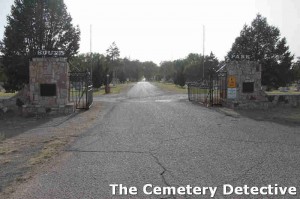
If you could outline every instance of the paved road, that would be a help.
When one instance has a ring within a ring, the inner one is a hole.
[[[300,193],[300,134],[299,127],[290,127],[268,122],[256,121],[246,118],[234,118],[204,107],[187,102],[185,95],[177,95],[167,94],[147,82],[139,82],[125,94],[101,97],[94,100],[102,101],[104,108],[98,119],[98,124],[83,135],[69,148],[60,160],[45,173],[39,174],[16,192],[13,198],[112,198],[112,189],[109,184],[122,184],[126,186],[134,186],[138,188],[138,194],[131,198],[161,198],[163,196],[145,195],[141,188],[146,184],[152,184],[159,187],[174,186],[207,186],[218,187],[214,198],[222,198],[222,184],[230,184],[234,186],[263,186],[277,184],[281,186],[297,186],[298,198]],[[206,195],[182,195],[170,196],[170,198],[210,198],[210,194],[207,190]],[[230,195],[226,198],[247,198],[247,196]],[[123,195],[114,198],[129,198],[129,196]]]

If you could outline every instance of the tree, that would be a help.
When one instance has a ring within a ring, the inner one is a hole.
[[[106,75],[110,73],[106,73],[107,63],[106,57],[104,55],[97,53],[87,53],[83,54],[80,54],[74,57],[70,60],[70,70],[73,71],[90,71],[92,67],[92,79],[94,88],[99,88],[104,84],[106,83]]]
[[[98,59],[95,65],[95,67],[93,67],[93,72],[92,74],[93,78],[92,76],[93,86],[95,88],[100,88],[105,82],[105,77],[106,75],[104,76],[103,64],[100,59]]]
[[[145,61],[147,62],[144,62],[141,64],[143,68],[143,75],[146,79],[147,80],[153,80],[154,76],[157,74],[158,70],[158,68],[156,64],[150,61]]]
[[[185,60],[185,73],[187,81],[197,81],[201,79],[202,79],[203,74],[202,76],[203,60],[203,56],[199,54],[194,53],[190,53],[184,60]]]
[[[7,80],[7,79],[4,73],[4,70],[2,62],[2,57],[0,54],[0,82],[3,82]]]
[[[205,78],[208,79],[209,79],[209,75],[213,74],[211,73],[216,73],[216,72],[219,68],[218,69],[219,62],[218,60],[213,53],[212,51],[209,56],[205,56],[205,69],[204,67],[205,74]]]
[[[175,61],[174,62],[175,73],[174,82],[175,84],[180,86],[183,87],[185,85],[186,81],[186,77],[184,71],[185,65],[184,60],[177,60]]]
[[[293,80],[300,82],[300,57],[297,57],[298,60],[294,63],[293,64],[292,68],[293,74]]]
[[[174,76],[175,71],[174,68],[174,63],[171,61],[165,61],[161,63],[160,64],[160,68],[159,72],[161,76],[166,81],[172,81]]]
[[[119,59],[120,53],[119,49],[116,44],[117,43],[113,42],[106,51],[107,53],[107,57],[109,61],[115,61],[115,60]]]
[[[194,53],[190,53],[184,60],[185,69],[184,70],[185,76],[187,81],[199,81],[203,79],[203,71],[204,73],[204,79],[208,80],[209,78],[210,73],[217,70],[217,65],[218,67],[219,62],[215,55],[211,52],[209,56],[205,56],[203,57],[203,55]],[[204,58],[204,71],[203,68],[203,60]]]
[[[89,64],[95,61],[91,59],[91,54],[87,53],[81,53],[83,54],[78,54],[78,55],[71,58],[69,62],[70,66],[70,70],[73,71],[90,71],[91,65]]]
[[[2,49],[3,57],[4,70],[8,80],[5,84],[5,88],[12,91],[21,89],[24,84],[28,83],[29,79],[29,60],[36,56],[37,50],[61,50],[65,52],[65,56],[68,60],[77,53],[79,48],[80,32],[79,27],[74,27],[72,24],[72,18],[68,12],[63,0],[15,0],[11,10],[11,15],[7,17],[7,26],[5,27],[4,40],[4,49]]]
[[[106,51],[107,53],[107,58],[108,64],[113,75],[113,81],[114,85],[116,83],[116,79],[114,78],[117,78],[119,73],[120,73],[118,66],[119,65],[120,65],[119,59],[120,55],[120,51],[115,42],[114,41]],[[123,70],[122,72],[124,72]]]
[[[138,81],[141,77],[142,76],[140,68],[141,63],[137,60],[129,60],[128,58],[124,58],[122,61],[122,67],[124,67],[124,72],[125,78],[127,78],[131,81]]]
[[[245,25],[242,30],[239,37],[236,38],[233,44],[231,49],[227,55],[227,60],[235,60],[237,55],[250,55],[250,60],[257,61],[262,65],[262,84],[268,86],[268,88],[276,88],[280,86],[284,86],[291,81],[291,67],[293,56],[289,51],[289,47],[287,46],[285,38],[280,38],[280,33],[279,29],[275,27],[268,24],[266,18],[258,14],[254,20],[252,21],[251,26]]]

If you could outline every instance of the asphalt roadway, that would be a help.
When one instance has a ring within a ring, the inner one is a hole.
[[[238,118],[227,116],[213,109],[200,106],[189,102],[186,95],[172,94],[164,92],[148,82],[139,82],[126,93],[116,95],[94,98],[103,103],[103,109],[97,120],[97,124],[80,137],[67,149],[60,159],[49,167],[46,172],[38,174],[26,184],[19,187],[11,198],[44,198],[146,198],[211,198],[211,194],[208,189],[203,193],[203,187],[218,187],[213,198],[300,198],[300,132],[299,127],[291,127],[264,121],[257,121],[243,117]],[[259,195],[224,195],[222,190],[224,184],[229,184],[233,187],[242,186],[258,187],[268,186],[297,187],[297,195],[273,196]],[[152,191],[149,184],[159,187],[201,187],[202,194],[197,195],[186,194],[165,195],[153,194],[146,195],[143,191],[143,186],[148,184],[147,192]],[[125,188],[122,195],[119,194],[120,186],[116,191],[117,195],[113,195],[113,189],[112,184],[121,184],[126,187],[137,187],[137,193],[131,188],[132,194],[125,195]]]

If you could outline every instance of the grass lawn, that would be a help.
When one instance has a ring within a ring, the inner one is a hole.
[[[286,92],[282,92],[278,90],[268,91],[267,90],[266,94],[271,95],[300,95],[300,91],[297,91],[296,86],[294,85],[292,86],[290,86],[288,91]]]
[[[172,83],[167,83],[155,82],[154,85],[155,85],[161,89],[167,91],[169,91],[182,94],[187,94],[187,89],[183,87],[178,86]]]
[[[118,84],[115,86],[110,86],[110,93],[108,94],[118,94],[129,87],[130,84]],[[101,87],[101,89],[97,91],[94,91],[93,94],[95,96],[103,95],[107,94],[105,92],[105,87],[103,87],[105,86]]]
[[[191,93],[194,94],[208,94],[209,93],[209,89],[203,89],[192,87],[191,89]],[[217,91],[214,92],[217,93]]]
[[[274,91],[266,92],[264,92],[268,95],[300,95],[300,92],[298,91],[292,91],[290,90],[286,92],[281,92],[277,90]]]
[[[11,97],[16,95],[17,93],[18,92],[13,93],[10,93],[0,92],[0,97]]]

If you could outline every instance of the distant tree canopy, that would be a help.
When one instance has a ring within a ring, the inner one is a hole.
[[[185,60],[178,60],[174,61],[174,66],[175,72],[173,80],[176,85],[178,85],[182,87],[184,86],[186,82],[185,65]]]
[[[5,27],[4,40],[3,38],[4,47],[1,51],[3,54],[4,71],[8,79],[5,84],[5,88],[10,91],[21,89],[24,84],[28,83],[29,77],[29,60],[36,55],[37,50],[61,50],[65,52],[65,56],[69,59],[76,54],[79,48],[80,32],[79,28],[72,25],[72,18],[68,12],[63,0],[15,0],[14,4],[11,9],[11,15],[7,17],[7,26]]]
[[[133,81],[138,81],[145,77],[147,81],[170,81],[180,86],[184,86],[187,81],[198,81],[202,79],[203,75],[203,56],[200,54],[191,53],[186,58],[173,61],[168,61],[162,62],[159,66],[153,62],[149,61],[142,62],[138,60],[131,60],[128,58],[119,58],[120,51],[116,44],[114,43],[108,48],[106,56],[98,53],[80,54],[72,58],[70,62],[71,64],[71,70],[90,71],[91,67],[93,70],[93,84],[95,88],[99,88],[107,83],[107,75],[109,75],[108,83],[110,83],[113,77],[113,73],[115,73],[115,77],[121,82],[125,82],[126,80]],[[211,72],[215,72],[218,68],[219,61],[211,51],[210,55],[204,57],[204,67],[205,79],[208,79]]]
[[[158,80],[159,68],[155,63],[150,61],[142,62],[138,60],[131,60],[127,58],[120,58],[120,51],[115,42],[113,42],[106,51],[106,55],[104,55],[97,53],[80,54],[72,58],[70,61],[71,70],[76,71],[90,71],[92,68],[93,80],[93,85],[95,88],[99,88],[103,85],[106,85],[107,81],[109,83],[115,78],[119,80],[122,83],[128,80],[131,81],[138,81],[145,77],[149,81]]]
[[[174,61],[170,61],[162,62],[159,71],[159,76],[163,78],[166,81],[171,81],[181,86],[185,85],[186,80],[187,81],[189,82],[194,81],[199,81],[203,79],[203,70],[204,72],[204,80],[208,80],[211,73],[216,72],[217,68],[218,70],[219,61],[211,51],[210,55],[206,56],[203,57],[203,55],[194,53],[190,53],[187,57],[183,59],[179,59]],[[203,68],[203,58],[204,60],[204,71]]]
[[[141,63],[142,70],[141,72],[146,79],[149,80],[154,80],[155,77],[158,73],[158,67],[155,63],[150,61],[146,61],[146,62]]]
[[[219,61],[218,60],[212,52],[211,51],[210,55],[204,56],[200,54],[189,54],[187,58],[186,59],[185,73],[186,75],[187,81],[198,81],[203,79],[204,76],[204,81],[205,80],[208,80],[210,75],[210,73],[215,72],[218,68]],[[203,65],[203,57],[204,59],[204,66]],[[203,66],[204,68],[204,70],[203,70]],[[203,71],[204,73],[204,75],[203,75]]]
[[[97,53],[80,54],[74,57],[70,61],[70,69],[73,71],[90,71],[92,67],[93,81],[93,85],[95,88],[99,88],[103,85],[112,81],[113,77],[117,79],[121,82],[125,82],[128,78],[129,81],[139,81],[143,76],[150,81],[154,79],[158,73],[158,67],[155,63],[151,62],[141,62],[138,60],[131,60],[127,58],[119,58],[120,51],[117,47],[115,43],[113,43],[107,51],[107,55],[104,55]],[[113,46],[115,46],[114,48],[110,48]],[[108,74],[108,79],[106,78]]]
[[[280,38],[280,33],[279,29],[275,27],[268,24],[266,18],[258,14],[252,22],[250,26],[245,25],[242,30],[239,37],[236,38],[234,42],[230,51],[228,52],[227,57],[228,60],[234,60],[236,55],[250,55],[250,59],[259,62],[262,66],[262,84],[268,86],[268,88],[276,88],[280,86],[284,86],[292,80],[292,75],[291,66],[293,58],[286,43],[286,38]]]

